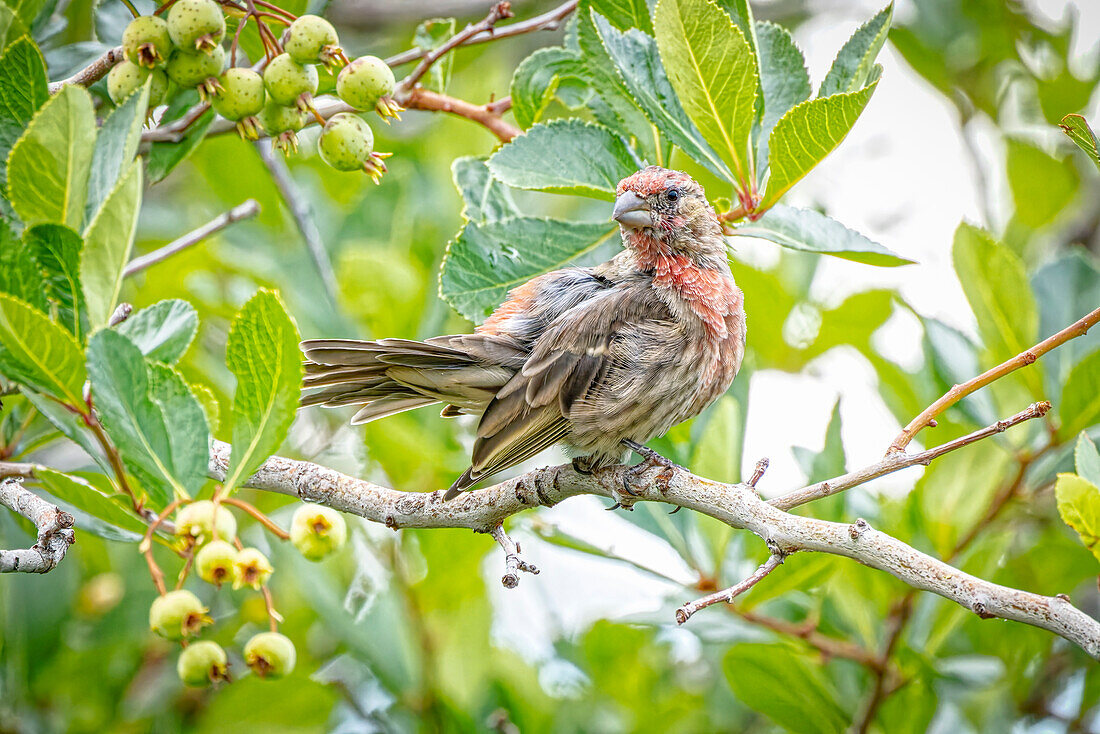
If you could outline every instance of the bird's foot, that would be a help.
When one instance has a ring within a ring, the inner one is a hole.
[[[635,453],[642,457],[643,461],[631,468],[630,472],[636,476],[642,474],[651,468],[658,467],[674,471],[688,471],[683,467],[676,464],[649,447],[629,439],[623,439],[622,443]]]
[[[571,464],[573,469],[578,473],[586,476],[590,476],[594,473],[586,461],[586,457],[577,457],[572,459]]]

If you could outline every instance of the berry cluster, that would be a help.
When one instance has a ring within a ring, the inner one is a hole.
[[[297,133],[311,116],[324,127],[319,140],[319,155],[330,166],[341,171],[365,171],[377,183],[386,169],[384,160],[389,154],[374,151],[374,133],[358,113],[339,113],[326,122],[312,105],[319,86],[318,63],[333,71],[343,66],[336,80],[336,95],[360,113],[374,109],[387,123],[402,109],[392,97],[397,84],[391,68],[380,58],[368,55],[350,61],[341,47],[335,28],[326,20],[314,15],[295,16],[265,3],[276,12],[257,13],[256,19],[267,56],[257,67],[236,66],[236,38],[233,42],[230,68],[226,69],[227,54],[221,43],[226,35],[226,18],[217,0],[176,0],[167,7],[166,18],[155,15],[136,17],[122,34],[125,60],[110,70],[107,83],[109,96],[117,105],[150,79],[150,109],[166,102],[176,89],[195,88],[220,116],[236,123],[240,136],[254,140],[266,133],[285,154],[298,151]],[[288,26],[280,42],[264,22],[277,22]]]
[[[274,610],[266,584],[275,569],[259,549],[243,547],[238,538],[236,517],[225,505],[208,500],[201,500],[186,505],[178,511],[175,520],[177,543],[181,552],[192,560],[181,573],[180,587],[192,567],[203,581],[219,587],[229,582],[235,590],[245,586],[264,591],[273,630],[254,635],[245,645],[242,655],[246,664],[259,677],[275,679],[289,674],[295,666],[296,652],[293,641],[274,630],[281,617]],[[177,663],[177,674],[186,685],[199,687],[229,680],[227,652],[214,641],[193,639],[213,623],[209,610],[192,591],[179,588],[159,595],[150,607],[149,622],[152,631],[167,639],[180,642],[184,647]],[[302,505],[294,513],[289,535],[279,531],[282,537],[289,538],[302,555],[312,561],[319,561],[338,551],[347,541],[347,528],[342,516],[330,508],[314,505]]]

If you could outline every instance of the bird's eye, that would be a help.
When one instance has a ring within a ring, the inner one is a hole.
[[[677,189],[672,189],[667,192],[667,197],[668,201],[672,202],[676,202],[680,197],[680,191]]]

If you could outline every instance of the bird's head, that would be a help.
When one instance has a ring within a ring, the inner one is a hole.
[[[686,173],[650,166],[620,181],[617,188],[617,196],[612,217],[621,224],[624,244],[648,257],[661,256],[689,257],[701,266],[709,266],[712,261],[725,262],[726,257],[721,225],[706,198],[703,188]]]

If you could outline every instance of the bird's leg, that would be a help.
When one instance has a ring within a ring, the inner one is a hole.
[[[590,476],[594,473],[589,466],[588,462],[586,461],[587,457],[576,457],[571,460],[572,469],[578,473],[586,476]]]
[[[678,470],[686,470],[660,454],[656,451],[644,445],[629,439],[623,439],[621,443],[643,458],[643,462],[631,468],[631,472],[635,474],[639,474],[656,465],[667,469]]]

